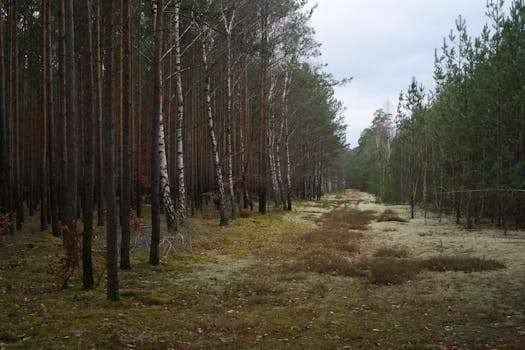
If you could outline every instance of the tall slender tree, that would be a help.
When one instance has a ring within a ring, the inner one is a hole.
[[[122,152],[121,189],[121,244],[120,269],[128,269],[131,267],[130,258],[130,217],[131,203],[132,181],[132,170],[131,137],[130,132],[132,108],[131,107],[131,58],[130,49],[131,44],[130,35],[131,13],[131,5],[130,0],[122,0],[121,5],[121,24],[122,28],[121,43],[121,51],[122,55],[121,60],[123,76],[122,77],[122,121],[123,129],[122,142],[123,148]]]
[[[163,0],[156,0],[156,7],[154,39],[155,45],[153,65],[154,85],[154,94],[153,113],[151,121],[151,138],[152,142],[151,149],[151,194],[152,228],[149,261],[151,265],[158,265],[160,260],[159,254],[160,234],[160,163],[158,137],[160,130],[160,123],[162,110],[161,69],[163,18]]]
[[[82,53],[84,57],[84,93],[85,97],[83,119],[83,126],[84,142],[83,149],[84,153],[83,176],[84,193],[83,214],[84,225],[82,251],[83,281],[83,285],[85,289],[92,289],[94,285],[93,275],[92,256],[93,221],[94,205],[94,184],[95,176],[94,171],[95,149],[94,144],[95,138],[96,116],[96,106],[95,83],[94,75],[95,65],[93,53],[92,20],[92,1],[86,0],[84,9],[86,14],[84,25],[85,36],[83,42],[82,49]]]
[[[107,279],[107,298],[110,300],[119,300],[118,257],[117,223],[116,210],[116,200],[115,177],[114,169],[115,163],[114,155],[115,141],[115,123],[113,93],[114,80],[113,71],[114,50],[113,47],[113,35],[114,21],[113,16],[114,4],[114,0],[106,0],[103,2],[104,26],[104,56],[103,60],[104,74],[104,83],[103,136],[103,154],[104,194],[106,206],[106,236],[107,254],[106,259]]]

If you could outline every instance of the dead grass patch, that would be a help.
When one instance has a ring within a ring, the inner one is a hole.
[[[390,209],[387,209],[377,217],[377,221],[380,222],[401,222],[405,223],[409,221],[408,220],[401,218],[398,213]]]
[[[370,272],[369,278],[371,283],[377,284],[388,285],[400,284],[414,279],[421,270],[421,266],[417,261],[410,259],[401,259],[389,257],[384,258],[377,258],[368,262],[368,268]]]
[[[462,256],[437,256],[426,259],[421,262],[422,267],[430,271],[444,272],[449,271],[476,272],[497,270],[506,268],[504,264],[496,260],[476,257]]]
[[[365,272],[361,270],[353,263],[348,259],[338,254],[335,254],[325,250],[314,250],[304,254],[289,266],[289,269],[294,272],[314,272],[322,274],[326,274],[343,276],[360,277],[365,276]]]
[[[375,219],[376,211],[372,210],[367,210],[363,211],[352,208],[346,208],[332,211],[323,215],[321,219],[324,224],[330,226],[343,227],[350,230],[366,230],[370,222]]]
[[[403,247],[381,247],[374,253],[374,257],[393,258],[406,258],[409,256],[409,252],[407,248]]]
[[[302,243],[311,244],[319,244],[324,246],[333,248],[351,253],[359,252],[359,244],[354,240],[361,238],[362,234],[349,233],[344,230],[327,227],[320,227],[322,228],[315,229],[307,233],[300,236],[299,238]]]

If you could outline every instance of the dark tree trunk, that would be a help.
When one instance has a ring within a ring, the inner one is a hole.
[[[10,178],[10,145],[6,106],[6,83],[4,57],[3,34],[3,24],[4,18],[3,13],[3,1],[0,0],[0,150],[1,148],[0,160],[0,214],[9,213],[10,211],[10,188],[9,184]]]
[[[46,1],[46,30],[47,34],[46,41],[46,59],[47,75],[46,79],[47,95],[48,136],[48,152],[49,180],[49,203],[53,235],[58,236],[60,235],[58,200],[58,181],[57,183],[58,169],[56,160],[57,158],[57,152],[55,126],[55,119],[53,93],[52,51],[51,10],[51,1]]]
[[[65,233],[64,239],[69,239],[69,233],[74,232],[76,228],[77,206],[78,165],[77,144],[77,125],[76,102],[76,88],[74,30],[73,0],[67,0],[65,4],[65,39],[66,61],[66,93],[65,97],[66,111],[66,120],[67,160],[67,176],[64,209],[64,223],[67,227]]]
[[[48,196],[48,167],[47,162],[48,158],[47,154],[48,148],[47,139],[48,131],[47,124],[47,119],[52,117],[47,115],[47,61],[47,27],[46,23],[47,19],[47,4],[50,0],[43,0],[41,9],[42,13],[41,20],[41,116],[42,120],[41,125],[42,139],[41,148],[42,152],[41,157],[41,170],[42,174],[41,178],[42,182],[41,187],[41,202],[40,221],[41,231],[47,230],[48,222],[47,210]],[[32,207],[30,203],[30,212]]]
[[[94,157],[95,121],[96,110],[95,101],[94,64],[93,56],[92,35],[91,15],[92,13],[90,0],[85,0],[85,7],[86,12],[85,21],[85,35],[83,44],[84,68],[84,95],[86,99],[84,109],[84,164],[83,168],[84,172],[84,177],[83,181],[84,189],[84,201],[83,214],[84,226],[82,252],[83,280],[84,289],[92,289],[94,284],[93,276],[92,253],[93,222],[94,202]]]
[[[131,70],[130,51],[130,0],[122,0],[121,5],[122,35],[121,44],[122,83],[122,123],[123,127],[122,136],[122,143],[123,147],[122,151],[121,192],[121,242],[120,269],[128,269],[131,267],[130,258],[130,218],[131,200],[132,178],[131,155],[131,140],[130,135],[131,113],[131,83],[130,74]]]
[[[107,274],[108,278],[107,285],[107,299],[115,301],[119,299],[118,260],[117,220],[116,213],[116,195],[114,169],[115,160],[114,156],[115,136],[115,124],[113,94],[113,60],[114,56],[113,43],[113,7],[114,0],[105,0],[103,9],[105,34],[104,41],[104,85],[103,136],[103,155],[104,193],[107,210],[106,237],[107,252],[106,261]]]
[[[96,149],[97,155],[97,165],[96,163],[97,170],[95,183],[97,203],[97,226],[103,226],[104,222],[104,217],[102,187],[103,156],[102,113],[102,106],[103,102],[102,93],[102,58],[101,54],[102,49],[100,17],[100,0],[95,0],[95,36],[96,50],[95,54],[96,68],[95,80],[96,96],[96,116],[97,122],[96,133],[97,145]]]
[[[60,0],[59,4],[58,21],[59,59],[59,89],[58,93],[59,99],[59,128],[58,133],[60,140],[60,178],[58,179],[60,184],[59,199],[59,213],[60,219],[64,224],[65,220],[65,195],[67,191],[67,144],[66,137],[67,133],[66,112],[66,70],[65,35],[65,0]]]

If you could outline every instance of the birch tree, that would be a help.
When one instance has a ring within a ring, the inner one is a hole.
[[[201,43],[201,50],[204,74],[204,89],[206,104],[206,116],[209,136],[212,149],[212,156],[215,180],[215,184],[219,203],[220,217],[220,226],[228,226],[228,212],[226,203],[224,183],[220,163],[217,140],[214,125],[211,92],[211,79],[208,62],[208,56],[214,40],[210,29],[206,23],[198,23],[197,20],[193,20],[199,34]],[[207,1],[208,8],[210,3]]]
[[[187,217],[187,205],[185,179],[184,152],[183,134],[184,118],[184,97],[182,85],[181,43],[180,22],[180,7],[182,0],[175,1],[174,10],[174,38],[175,60],[175,74],[176,86],[177,108],[177,124],[176,128],[177,152],[178,189],[179,212],[181,225],[182,223],[183,225]]]

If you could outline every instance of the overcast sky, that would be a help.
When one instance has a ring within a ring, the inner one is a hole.
[[[344,103],[347,108],[345,115],[347,126],[347,140],[352,148],[356,146],[361,131],[370,125],[375,110],[385,107],[388,101],[392,105],[391,112],[395,112],[400,91],[405,90],[414,76],[428,88],[433,88],[433,75],[434,49],[441,47],[443,40],[455,26],[455,21],[460,13],[466,20],[469,33],[474,37],[478,36],[487,20],[485,13],[486,0],[309,0],[308,7],[318,4],[311,22],[316,32],[316,39],[321,45],[321,61],[327,64],[326,71],[333,74],[335,78],[354,77],[353,81],[345,87],[336,87],[336,97]]]

